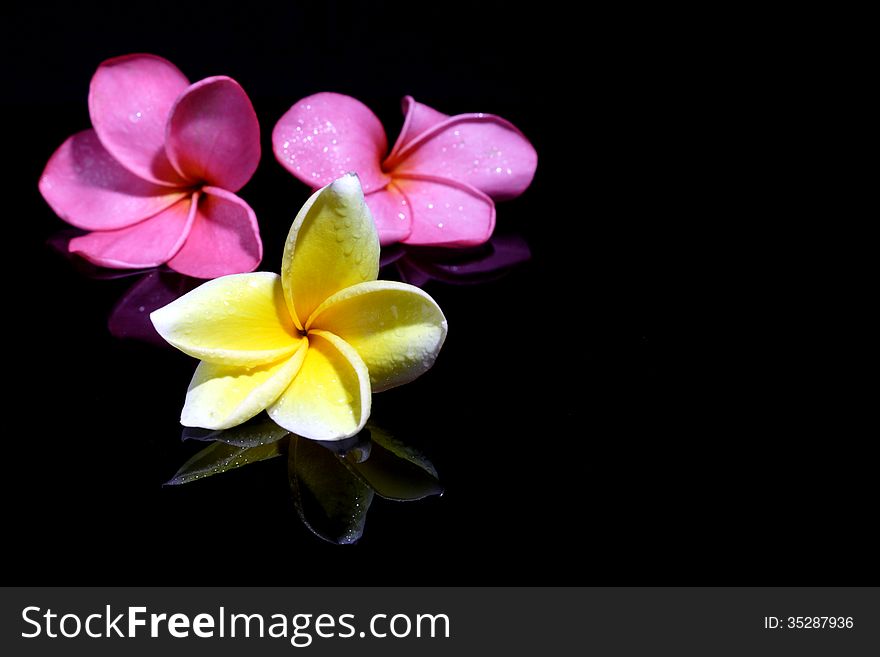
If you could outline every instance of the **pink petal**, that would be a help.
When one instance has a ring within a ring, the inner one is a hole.
[[[149,267],[130,269],[109,269],[95,265],[81,257],[70,252],[69,247],[72,240],[83,235],[84,231],[72,228],[59,230],[47,239],[48,246],[68,261],[76,273],[93,280],[112,280],[136,277],[147,271],[154,270],[154,267]]]
[[[379,236],[381,245],[386,245],[401,241],[407,238],[411,231],[411,215],[407,199],[394,184],[390,184],[384,189],[377,190],[365,196],[365,199],[373,217]]]
[[[370,109],[354,98],[336,93],[324,92],[301,99],[283,115],[274,128],[272,138],[274,152],[279,162],[295,176],[314,188],[323,187],[348,172],[357,172],[365,194],[383,187],[391,180],[382,170],[380,164],[387,148],[387,140],[382,125]]]
[[[166,152],[173,166],[184,178],[202,181],[235,192],[245,185],[256,170],[260,157],[260,132],[257,117],[248,96],[237,82],[225,76],[218,76],[204,79],[190,86],[178,99],[171,111],[167,126]]]
[[[194,223],[195,211],[195,204],[190,197],[178,202],[153,217],[129,227],[108,231],[98,231],[70,240],[69,252],[78,254],[94,264],[106,267],[123,269],[130,268],[152,267],[166,262],[178,252],[186,239]]]
[[[414,100],[412,96],[405,96],[402,102],[402,107],[405,117],[403,126],[394,146],[388,158],[394,158],[399,151],[416,137],[430,128],[451,117]]]
[[[189,85],[187,78],[170,62],[154,55],[134,54],[111,59],[102,63],[92,78],[89,95],[89,109],[92,123],[102,143],[118,162],[137,175],[152,182],[178,184],[184,182],[166,158],[165,147],[166,123],[171,109],[178,97]]]
[[[234,194],[215,187],[204,187],[198,205],[198,212],[191,231],[183,247],[168,263],[169,267],[180,273],[199,278],[213,278],[224,275],[254,271],[262,259],[262,246],[256,217],[252,209],[241,199]]]
[[[404,177],[395,177],[395,183],[406,196],[412,212],[412,233],[402,243],[411,245],[452,246],[472,246],[484,243],[490,238],[495,225],[495,210],[493,201],[480,191],[456,181],[408,174]]]
[[[533,179],[537,163],[537,155],[533,146],[513,125],[497,116],[485,114],[461,114],[435,125],[411,140],[393,157],[386,161],[385,166],[395,177],[400,173],[414,173],[456,180],[474,187],[498,200],[512,198],[522,193]]]
[[[102,146],[94,130],[87,130],[69,137],[52,155],[40,179],[39,188],[45,200],[60,217],[74,226],[88,230],[112,230],[132,225],[161,211],[184,197],[187,193],[175,188],[158,186],[139,178],[120,165]]]

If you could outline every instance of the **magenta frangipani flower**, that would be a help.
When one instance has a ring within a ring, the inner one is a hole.
[[[272,134],[273,149],[279,162],[300,180],[318,189],[351,170],[358,174],[383,245],[398,242],[416,245],[449,246],[471,246],[487,242],[495,226],[494,200],[510,199],[520,194],[531,184],[538,158],[530,142],[509,122],[494,115],[478,113],[447,116],[407,96],[403,101],[405,121],[398,140],[386,158],[387,140],[381,123],[369,108],[350,96],[326,92],[309,96],[296,103],[277,123]]]
[[[209,77],[193,84],[169,61],[154,55],[133,54],[104,61],[91,79],[88,102],[93,129],[82,131],[68,138],[51,157],[40,180],[40,192],[56,213],[68,223],[91,232],[70,241],[69,250],[98,265],[115,268],[146,268],[166,263],[174,270],[194,277],[209,278],[254,270],[262,258],[262,247],[255,212],[235,193],[252,177],[260,158],[259,124],[250,100],[236,81],[224,76]]]

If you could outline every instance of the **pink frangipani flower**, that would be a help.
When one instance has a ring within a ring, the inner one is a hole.
[[[262,257],[262,246],[256,217],[251,207],[235,194],[251,178],[261,158],[259,124],[250,100],[236,81],[224,76],[209,77],[192,85],[179,69],[161,57],[145,54],[133,54],[104,61],[91,79],[88,102],[93,129],[82,131],[68,138],[51,157],[38,184],[43,197],[64,221],[91,232],[70,241],[69,250],[98,265],[114,268],[145,268],[165,263],[178,272],[203,279],[255,270]]]
[[[395,145],[386,158],[387,140],[382,125],[372,111],[355,98],[325,91],[300,100],[277,122],[271,139],[277,160],[297,178],[314,188],[323,187],[350,170],[358,174],[383,245],[398,242],[416,245],[449,246],[471,246],[487,242],[495,226],[494,200],[510,199],[522,193],[529,185],[536,170],[537,154],[528,140],[508,120],[482,113],[447,116],[407,96],[402,102],[406,120]]]

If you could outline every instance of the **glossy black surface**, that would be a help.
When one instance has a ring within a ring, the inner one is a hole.
[[[229,9],[118,3],[103,11],[29,6],[5,9],[0,44],[7,67],[4,85],[4,299],[6,381],[14,391],[5,404],[5,580],[33,584],[559,584],[798,583],[849,583],[876,558],[866,533],[876,516],[870,477],[846,475],[864,462],[854,444],[842,450],[813,450],[841,436],[824,433],[806,449],[797,416],[775,415],[789,390],[773,353],[761,353],[749,367],[741,360],[744,332],[764,321],[760,311],[712,313],[727,293],[711,278],[711,263],[732,255],[729,197],[713,193],[714,149],[725,147],[701,90],[714,71],[676,38],[660,36],[643,16],[604,18],[575,26],[557,11],[513,10],[511,3],[469,3],[470,9],[402,10],[310,1],[259,11],[246,2]],[[316,538],[299,523],[281,458],[184,486],[161,487],[198,447],[181,441],[178,415],[195,360],[148,341],[113,311],[144,275],[96,279],[46,244],[64,228],[37,192],[37,179],[51,152],[70,134],[89,126],[86,97],[90,74],[107,56],[152,51],[174,61],[193,80],[212,74],[230,74],[248,91],[262,123],[264,156],[255,178],[240,192],[259,216],[266,253],[262,269],[278,271],[283,237],[309,191],[273,161],[269,139],[275,120],[299,97],[326,89],[355,95],[375,110],[393,140],[402,121],[398,101],[408,93],[444,112],[490,111],[511,120],[534,142],[540,157],[536,180],[521,198],[497,205],[499,238],[525,241],[532,257],[501,275],[459,286],[437,275],[422,281],[449,318],[449,338],[434,369],[414,384],[374,396],[374,420],[429,456],[446,492],[412,504],[373,503],[363,539],[355,546],[333,546]],[[752,284],[747,264],[739,263],[741,281]]]

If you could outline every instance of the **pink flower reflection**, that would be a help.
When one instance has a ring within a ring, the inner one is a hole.
[[[395,267],[400,279],[404,282],[420,287],[433,280],[456,285],[469,285],[485,283],[502,278],[513,269],[531,259],[531,252],[525,239],[518,234],[494,235],[488,242],[480,246],[467,249],[453,250],[398,246],[382,249],[381,267]]]
[[[108,329],[113,336],[120,339],[134,339],[165,347],[170,345],[158,334],[149,318],[151,312],[168,304],[201,284],[201,280],[184,276],[172,271],[153,270],[142,277],[131,287],[115,305],[108,318]]]

